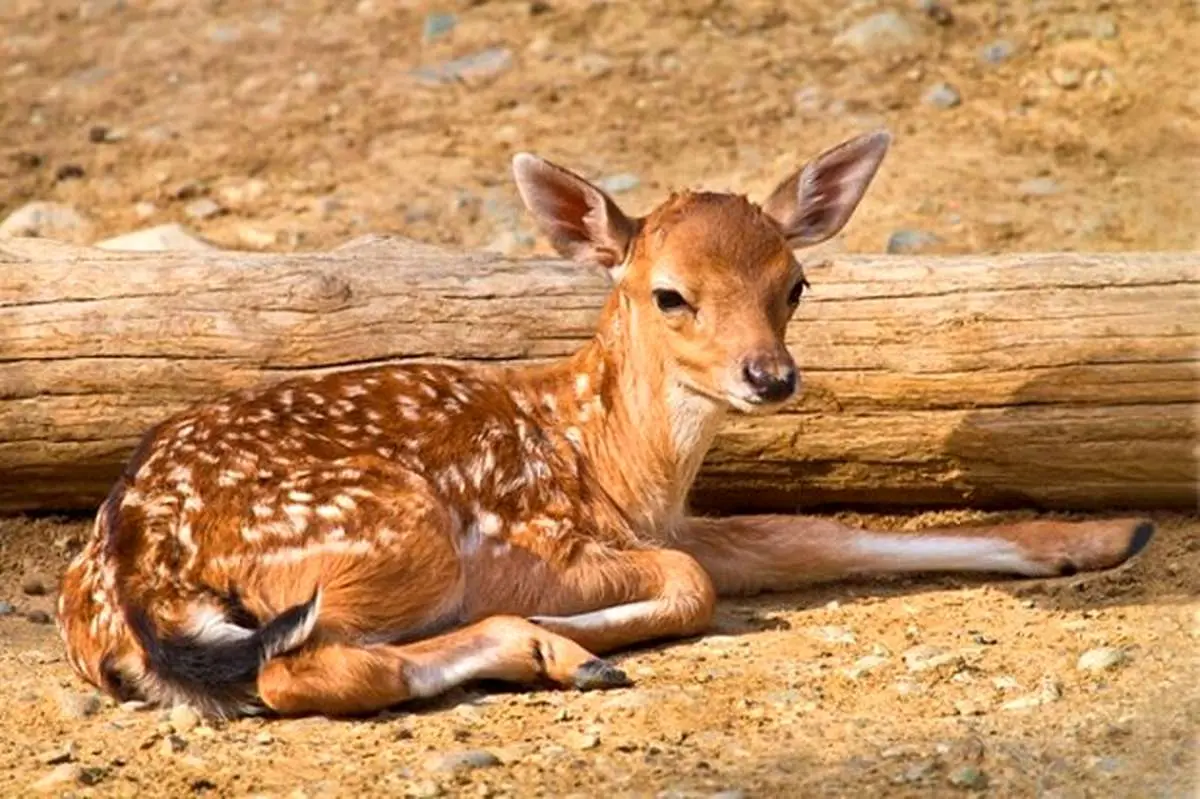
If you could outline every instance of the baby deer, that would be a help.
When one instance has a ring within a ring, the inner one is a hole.
[[[119,697],[190,703],[209,713],[361,714],[482,678],[590,689],[626,685],[626,675],[596,655],[648,640],[701,634],[709,626],[717,596],[786,589],[811,581],[863,573],[952,570],[1048,575],[1116,566],[1145,547],[1154,525],[1139,519],[1077,523],[1037,522],[906,535],[864,531],[821,519],[780,516],[697,518],[686,514],[686,495],[725,414],[767,412],[793,397],[800,379],[783,337],[807,283],[792,249],[827,239],[844,227],[884,158],[891,138],[883,132],[857,137],[822,154],[782,183],[761,206],[731,194],[678,192],[644,218],[629,218],[606,193],[570,172],[526,153],[514,157],[514,173],[524,202],[560,254],[608,271],[614,284],[593,340],[574,356],[554,365],[520,368],[420,365],[380,366],[292,380],[204,405],[160,424],[146,436],[97,514],[93,536],[66,573],[57,618],[73,666],[85,679]]]

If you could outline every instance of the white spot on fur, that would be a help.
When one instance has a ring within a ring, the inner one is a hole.
[[[321,505],[316,508],[316,514],[321,518],[328,521],[335,521],[339,520],[343,517],[343,513],[341,509],[334,505]]]
[[[293,502],[302,503],[307,503],[313,500],[314,496],[310,493],[292,490],[288,492],[288,499]]]

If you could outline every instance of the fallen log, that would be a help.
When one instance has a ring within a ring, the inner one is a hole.
[[[731,419],[705,464],[694,497],[697,507],[721,510],[793,510],[834,505],[1080,508],[1196,508],[1200,413],[1200,253],[1141,253],[959,257],[846,257],[807,268],[813,288],[788,332],[807,388],[785,414]],[[90,509],[102,498],[142,431],[168,414],[225,391],[319,370],[421,358],[520,363],[566,355],[588,338],[608,284],[603,276],[561,261],[515,261],[492,255],[453,253],[397,239],[375,238],[339,250],[286,256],[230,252],[119,253],[24,239],[0,240],[0,512]]]

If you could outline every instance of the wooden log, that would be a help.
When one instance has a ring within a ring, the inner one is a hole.
[[[693,500],[701,509],[791,511],[830,505],[1085,508],[1196,508],[1200,420],[1200,253],[967,256],[961,258],[847,257],[807,268],[814,287],[788,331],[807,389],[785,414],[731,419],[705,465]],[[331,252],[290,255],[235,253],[115,253],[28,240],[0,241],[0,512],[91,509],[103,495],[141,433],[166,415],[222,392],[326,368],[423,358],[522,363],[566,355],[588,338],[608,284],[602,275],[559,261],[514,261],[491,255],[452,253],[395,239],[376,238]]]

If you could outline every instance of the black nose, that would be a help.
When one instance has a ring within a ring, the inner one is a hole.
[[[761,360],[753,360],[744,364],[743,373],[745,381],[754,391],[759,400],[766,402],[780,402],[791,397],[796,390],[797,376],[795,367],[789,363]]]

